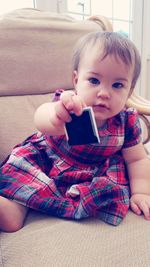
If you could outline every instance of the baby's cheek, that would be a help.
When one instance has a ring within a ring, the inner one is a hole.
[[[88,95],[84,96],[83,97],[83,101],[85,102],[86,106],[93,106],[93,97],[90,95],[86,96]]]

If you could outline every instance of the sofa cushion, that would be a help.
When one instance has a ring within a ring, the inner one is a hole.
[[[14,146],[19,143],[25,139],[30,135],[37,131],[34,126],[33,120],[34,116],[34,113],[38,106],[42,104],[43,103],[51,101],[53,94],[42,94],[44,95],[40,95],[10,96],[6,96],[0,97],[0,120],[1,124],[0,131],[0,162],[2,162],[9,153]]]
[[[84,21],[78,21],[70,17],[58,14],[42,11],[35,9],[20,9],[0,17],[0,95],[13,95],[36,94],[40,94],[52,92],[57,88],[61,86],[65,89],[72,88],[71,61],[72,49],[76,41],[83,35],[91,31],[105,30],[111,28],[112,28],[108,21],[99,17],[94,17]]]
[[[1,239],[0,240],[1,258],[0,266],[11,267],[78,267],[150,267],[150,228],[149,221],[144,220],[142,216],[138,217],[130,211],[122,223],[117,227],[108,225],[97,219],[87,219],[79,222],[66,220],[55,218],[31,211],[25,224],[24,228],[15,233],[10,234],[4,233],[0,234]]]

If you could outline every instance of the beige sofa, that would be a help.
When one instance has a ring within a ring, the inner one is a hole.
[[[52,95],[56,88],[60,88],[68,89],[72,88],[71,77],[71,53],[73,45],[80,36],[90,31],[105,30],[112,31],[112,26],[106,18],[99,16],[92,17],[84,22],[79,22],[66,16],[60,16],[32,9],[17,10],[0,18],[0,120],[1,124],[0,137],[0,160],[1,162],[9,153],[14,145],[22,140],[35,131],[33,123],[33,115],[35,110],[41,103],[50,101]],[[129,211],[123,222],[117,227],[110,226],[99,220],[95,219],[88,219],[78,222],[51,217],[34,211],[30,211],[24,226],[20,231],[13,233],[0,232],[0,267],[112,267],[150,267],[150,222],[145,220],[142,216],[138,217]],[[150,106],[148,102],[134,95],[129,100],[128,105],[136,106],[141,115],[150,115]],[[146,121],[147,127],[149,127],[148,121]]]

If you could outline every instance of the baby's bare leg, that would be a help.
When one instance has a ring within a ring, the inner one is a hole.
[[[24,220],[26,216],[28,209],[22,205],[14,201],[12,201],[1,196],[0,197],[0,230],[8,232],[14,232],[22,228],[23,226]]]

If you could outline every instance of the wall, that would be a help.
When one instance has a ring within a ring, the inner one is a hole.
[[[145,97],[150,100],[150,1],[148,0],[144,0],[144,10],[143,17],[142,36],[142,64],[141,81],[141,95]]]
[[[67,9],[67,0],[42,0],[43,1],[39,0],[36,0],[36,6],[38,9],[48,11],[60,13],[65,13]]]
[[[147,65],[146,70],[146,98],[150,100],[150,55],[147,59],[147,60],[146,67]],[[150,46],[150,43],[149,44]]]

